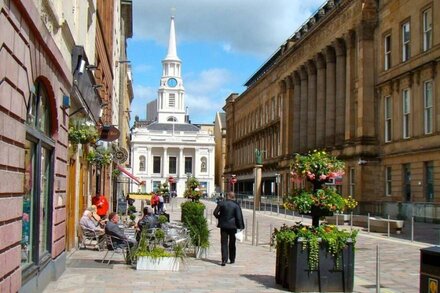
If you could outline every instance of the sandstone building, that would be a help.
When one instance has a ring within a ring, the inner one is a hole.
[[[263,150],[263,193],[269,194],[273,190],[276,174],[281,174],[280,193],[284,194],[293,189],[289,180],[289,162],[295,154],[317,149],[326,149],[346,162],[345,176],[338,187],[344,195],[352,195],[362,203],[362,209],[384,212],[387,208],[386,202],[404,202],[414,203],[408,207],[416,207],[416,202],[438,202],[440,185],[440,100],[438,96],[440,88],[437,75],[440,52],[440,7],[436,1],[422,0],[418,1],[328,0],[294,33],[246,83],[247,89],[240,96],[232,95],[226,99],[227,153],[225,175],[237,174],[239,192],[252,193],[254,157],[254,149]]]

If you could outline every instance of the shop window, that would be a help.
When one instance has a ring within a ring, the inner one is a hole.
[[[42,82],[36,82],[33,89],[27,112],[26,128],[25,153],[24,193],[23,200],[22,227],[21,252],[22,273],[26,273],[26,269],[34,265],[38,266],[45,263],[50,258],[51,246],[52,222],[52,189],[54,162],[53,152],[55,143],[50,137],[51,121],[49,106],[49,99],[47,91]]]

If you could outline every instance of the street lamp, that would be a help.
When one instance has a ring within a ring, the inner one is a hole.
[[[277,194],[277,214],[279,214],[280,197],[279,185],[280,183],[281,175],[277,173],[275,174],[276,178],[277,190],[276,188]]]

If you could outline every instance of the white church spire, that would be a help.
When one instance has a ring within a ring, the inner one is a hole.
[[[175,28],[174,21],[174,16],[172,16],[171,19],[170,31],[169,36],[168,51],[166,56],[164,60],[180,60],[177,55],[176,42]]]

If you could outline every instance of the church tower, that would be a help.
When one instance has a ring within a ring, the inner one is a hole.
[[[162,71],[162,75],[158,92],[157,106],[158,114],[158,123],[185,123],[185,103],[183,82],[181,76],[181,61],[177,55],[175,30],[174,21],[174,16],[172,16],[171,21],[169,38],[168,51],[166,56],[162,61],[163,70]]]

